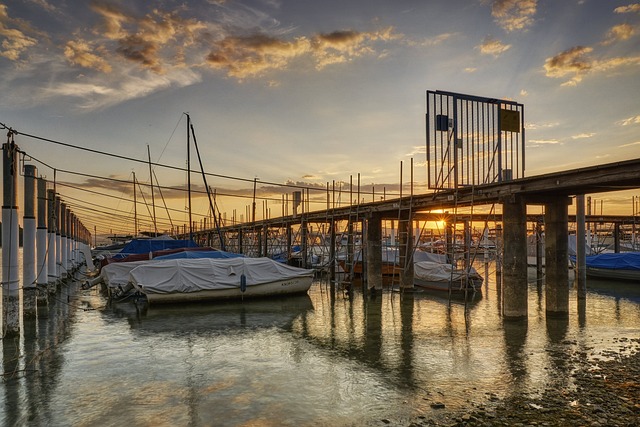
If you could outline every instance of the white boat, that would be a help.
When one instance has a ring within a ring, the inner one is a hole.
[[[149,304],[204,301],[279,296],[306,293],[312,284],[314,270],[300,268],[283,264],[266,257],[261,258],[240,258],[218,259],[207,258],[197,259],[173,259],[140,265],[130,271],[130,281],[136,290],[145,295]]]
[[[472,266],[467,269],[456,269],[453,264],[428,261],[421,261],[414,263],[414,285],[425,289],[441,291],[447,291],[451,290],[452,293],[476,293],[481,292],[481,287],[483,279]]]

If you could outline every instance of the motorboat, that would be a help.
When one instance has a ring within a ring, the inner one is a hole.
[[[436,262],[430,261],[419,261],[414,264],[414,285],[421,288],[438,291],[450,291],[453,293],[476,293],[481,292],[481,287],[483,280],[482,276],[472,267],[464,268],[460,269],[449,263]]]
[[[206,301],[282,296],[307,293],[312,283],[314,271],[283,264],[266,257],[255,258],[239,257],[219,259],[211,258],[162,260],[137,266],[129,272],[130,282],[137,292],[145,296],[149,304]]]

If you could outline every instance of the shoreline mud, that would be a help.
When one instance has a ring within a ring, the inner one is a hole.
[[[430,426],[464,427],[469,426],[515,426],[519,427],[540,426],[588,426],[592,427],[617,426],[637,426],[640,421],[640,338],[617,338],[618,349],[595,352],[589,349],[577,351],[566,355],[566,366],[571,369],[569,382],[561,381],[557,384],[549,384],[541,391],[534,396],[525,392],[501,398],[488,392],[486,403],[471,403],[469,409],[461,411],[449,411],[444,403],[436,402],[431,403],[432,414],[419,415],[406,420],[381,420],[380,425],[417,427]]]

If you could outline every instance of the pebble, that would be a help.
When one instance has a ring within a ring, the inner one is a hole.
[[[449,414],[441,402],[430,403],[433,409],[438,409],[439,418],[426,418],[422,416],[408,424],[393,424],[412,427],[428,425],[433,426],[514,426],[522,427],[585,426],[599,427],[610,426],[638,426],[640,417],[640,338],[621,337],[617,340],[626,344],[618,351],[605,351],[600,353],[607,358],[599,358],[589,348],[564,356],[572,370],[571,379],[574,387],[568,388],[566,384],[548,384],[535,399],[522,394],[516,394],[501,398],[493,393],[486,392],[486,402],[471,405],[467,411],[442,418],[442,414]]]

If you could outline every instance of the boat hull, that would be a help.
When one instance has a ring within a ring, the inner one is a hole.
[[[451,292],[456,294],[473,293],[481,293],[481,281],[470,280],[465,283],[444,281],[436,281],[414,278],[414,286],[433,291],[448,292],[451,288]]]
[[[142,292],[146,297],[149,304],[159,304],[214,301],[227,300],[235,300],[247,298],[261,298],[303,294],[308,291],[312,283],[313,277],[299,277],[249,286],[248,285],[244,293],[240,288],[233,288],[206,290],[202,290],[193,292],[159,293]]]
[[[636,270],[610,269],[590,267],[586,267],[586,273],[588,277],[619,280],[632,281],[640,282],[640,271]]]

